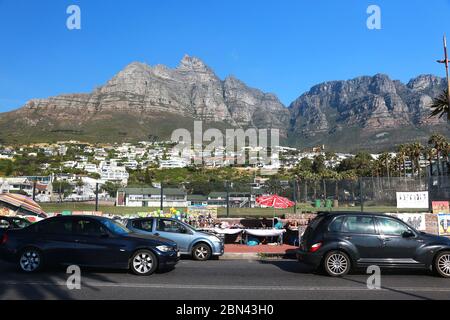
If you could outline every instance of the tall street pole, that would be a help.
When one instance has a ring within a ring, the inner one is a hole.
[[[99,183],[96,183],[96,188],[95,195],[96,193],[95,204],[95,211],[98,212],[99,210]]]
[[[228,219],[230,217],[230,213],[229,198],[229,183],[228,181],[224,182],[226,183],[226,215]]]
[[[444,35],[443,39],[444,49],[444,60],[439,60],[436,62],[444,64],[446,69],[447,90],[448,98],[448,102],[449,106],[448,106],[450,109],[450,87],[449,68],[449,62],[447,48],[446,36]],[[447,118],[450,122],[450,112],[448,112],[447,114]]]
[[[35,201],[36,195],[36,186],[37,182],[36,181],[36,177],[33,181],[33,189],[32,193],[33,191],[32,197],[33,201]]]
[[[160,197],[160,211],[163,211],[164,209],[164,193],[163,184],[161,181]]]

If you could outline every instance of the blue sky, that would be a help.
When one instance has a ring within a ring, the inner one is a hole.
[[[357,0],[334,1],[278,0],[130,0],[126,1],[118,0],[0,0],[0,112],[20,107],[30,98],[42,98],[64,93],[87,92],[104,83],[130,62],[137,61],[176,67],[185,53],[202,58],[222,79],[231,73],[253,87],[277,94],[286,105],[315,84],[330,80],[347,79],[362,75],[385,73],[404,82],[424,72],[444,76],[444,68],[434,61],[442,56],[442,33],[450,34],[450,0],[423,1],[419,0],[373,1]],[[382,15],[382,30],[370,30],[366,27],[367,7],[372,4],[380,5]],[[67,7],[73,4],[80,5],[82,29],[69,31],[66,27]]]

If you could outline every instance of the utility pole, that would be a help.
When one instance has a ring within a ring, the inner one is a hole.
[[[443,39],[444,51],[444,60],[437,60],[437,62],[445,65],[446,71],[447,89],[448,99],[448,104],[450,109],[450,87],[449,68],[449,62],[447,48],[446,36],[444,35]],[[448,112],[447,114],[447,118],[450,122],[450,112]]]
[[[161,181],[160,196],[160,209],[162,212],[164,208],[163,203],[164,200],[163,197],[164,194],[163,185]]]
[[[293,182],[293,194],[294,210],[294,214],[297,214],[297,179],[295,178]]]
[[[36,178],[34,178],[33,183],[33,189],[32,193],[33,191],[32,197],[33,201],[35,201],[36,193]]]
[[[226,190],[226,213],[228,219],[230,215],[229,206],[229,182],[227,181],[225,182]]]
[[[361,212],[364,212],[364,202],[363,185],[363,181],[361,177],[359,179],[360,196],[360,200]]]
[[[96,183],[96,190],[95,195],[96,193],[95,206],[95,211],[98,212],[99,210],[99,195],[98,197],[99,191],[99,183]]]

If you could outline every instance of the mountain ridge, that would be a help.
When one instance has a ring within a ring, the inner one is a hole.
[[[85,139],[94,142],[114,142],[139,140],[148,138],[167,139],[173,130],[181,127],[192,130],[193,120],[204,120],[207,127],[262,128],[280,128],[282,141],[295,146],[308,147],[319,144],[326,144],[343,150],[391,147],[404,138],[424,140],[429,133],[435,130],[442,131],[448,135],[450,125],[441,119],[429,119],[429,102],[444,88],[445,80],[433,75],[420,75],[411,79],[405,84],[384,74],[357,77],[349,80],[328,81],[316,85],[301,95],[288,106],[283,105],[276,95],[250,87],[231,74],[222,80],[201,59],[185,55],[175,69],[159,64],[152,66],[139,62],[132,62],[104,84],[90,93],[78,94],[67,94],[41,99],[32,99],[19,109],[0,114],[0,140],[6,142],[38,142],[46,140]],[[381,133],[388,133],[382,135],[384,139],[369,140]]]

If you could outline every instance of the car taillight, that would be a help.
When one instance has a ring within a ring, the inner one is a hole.
[[[7,233],[4,233],[2,236],[1,241],[0,239],[0,244],[2,245],[6,243],[8,241],[8,237]]]
[[[312,253],[316,252],[317,251],[321,248],[322,244],[323,243],[317,243],[313,245],[312,245],[309,251]]]

